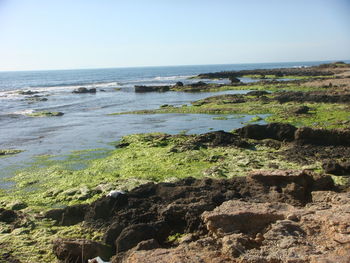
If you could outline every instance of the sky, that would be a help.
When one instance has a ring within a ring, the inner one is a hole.
[[[299,61],[350,60],[350,0],[186,0],[37,0],[0,0],[0,70],[33,70],[124,67],[175,65],[225,64]]]

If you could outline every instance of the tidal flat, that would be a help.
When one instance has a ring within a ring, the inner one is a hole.
[[[163,249],[178,249],[180,239],[187,235],[198,236],[193,240],[200,240],[209,234],[198,221],[202,212],[213,209],[225,201],[237,198],[250,201],[255,198],[270,202],[279,195],[287,203],[295,205],[310,202],[311,188],[342,191],[347,188],[349,171],[347,164],[350,153],[350,66],[342,62],[297,70],[293,69],[253,72],[240,72],[203,74],[197,78],[246,77],[264,79],[257,83],[222,85],[213,84],[197,85],[195,92],[209,92],[229,90],[251,90],[246,94],[227,94],[211,96],[194,101],[189,105],[168,105],[153,109],[117,112],[108,115],[112,118],[118,115],[149,114],[213,114],[216,121],[226,121],[235,116],[250,115],[245,127],[226,132],[214,130],[203,134],[185,134],[147,133],[126,135],[120,141],[112,143],[114,148],[76,151],[66,155],[47,155],[39,156],[25,167],[17,170],[15,176],[7,179],[13,183],[12,188],[0,190],[0,259],[12,262],[54,262],[58,260],[72,262],[78,259],[84,261],[88,258],[63,258],[52,243],[59,239],[88,240],[106,245],[111,255],[128,257],[127,253],[133,246],[118,251],[117,243],[121,246],[122,242],[116,237],[111,241],[106,236],[111,230],[112,215],[91,218],[91,212],[102,202],[113,202],[105,196],[112,190],[124,191],[131,199],[136,197],[139,185],[141,190],[154,183],[161,183],[175,188],[174,206],[184,195],[179,189],[187,185],[186,178],[192,178],[188,185],[206,184],[206,180],[216,180],[229,184],[249,177],[252,171],[273,172],[277,170],[305,170],[317,174],[326,174],[334,181],[321,184],[318,178],[313,180],[307,196],[299,197],[299,181],[294,181],[287,186],[273,185],[268,190],[239,190],[235,196],[234,190],[212,196],[213,191],[206,196],[214,199],[206,205],[195,206],[195,215],[165,210],[182,222],[179,227],[165,231],[166,238],[150,235],[146,237],[156,240]],[[130,224],[126,228],[139,224],[155,224],[156,220],[151,212],[143,214],[142,218],[125,212],[120,218],[129,218]],[[154,194],[166,200],[164,192],[142,192],[143,199]],[[192,91],[193,87],[174,85],[173,91]],[[171,223],[165,212],[155,212],[167,224]],[[128,205],[122,200],[120,206],[128,211]],[[194,195],[187,205],[198,202]],[[73,206],[80,215],[68,212]],[[260,197],[274,192],[275,197]],[[64,223],[65,213],[68,218],[71,223]],[[291,79],[284,81],[274,81],[269,79]],[[142,237],[140,241],[148,240]],[[114,258],[115,262],[121,259]]]

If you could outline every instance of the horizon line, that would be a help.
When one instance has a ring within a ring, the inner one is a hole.
[[[209,66],[214,65],[212,66],[219,65],[231,65],[254,64],[262,64],[285,63],[294,63],[317,62],[338,62],[336,61],[350,62],[350,58],[348,59],[341,59],[319,60],[314,60],[292,61],[286,61],[264,62],[248,62],[228,63],[224,63],[202,64],[184,64],[178,65],[180,64],[174,65],[159,65],[149,66],[151,65],[145,66],[127,66],[105,67],[97,67],[67,68],[45,69],[35,69],[13,70],[0,70],[0,73],[4,72],[29,72],[52,71],[57,71],[86,70],[90,70],[111,69],[115,69],[138,68],[151,68],[170,67],[174,67],[197,66]]]

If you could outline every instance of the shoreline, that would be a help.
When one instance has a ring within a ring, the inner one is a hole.
[[[118,189],[125,191],[127,197],[131,197],[140,189],[147,188],[147,182],[168,182],[172,185],[183,184],[188,176],[196,178],[191,184],[202,184],[208,178],[221,180],[228,183],[231,179],[224,178],[243,178],[234,180],[243,180],[254,170],[261,170],[266,176],[261,187],[271,184],[263,191],[267,196],[280,194],[282,202],[287,203],[285,199],[291,191],[288,187],[297,187],[304,191],[305,186],[297,180],[308,177],[303,173],[291,172],[291,177],[278,175],[281,184],[285,184],[288,190],[274,189],[279,186],[268,181],[273,171],[280,171],[306,169],[312,171],[312,178],[324,177],[321,181],[315,179],[315,188],[307,190],[309,196],[319,191],[341,192],[340,196],[349,189],[337,186],[333,187],[329,176],[320,174],[332,174],[337,183],[346,183],[349,173],[346,158],[350,153],[349,120],[350,73],[350,66],[345,64],[340,69],[331,65],[324,70],[335,70],[336,77],[309,78],[282,82],[261,82],[257,84],[224,86],[219,88],[240,89],[250,87],[256,91],[286,91],[282,93],[258,93],[243,95],[227,95],[206,98],[185,107],[164,106],[160,109],[147,111],[147,113],[180,113],[253,114],[274,114],[264,119],[271,124],[261,125],[252,124],[230,133],[213,132],[200,135],[170,135],[158,133],[125,136],[119,143],[118,148],[97,159],[94,151],[90,152],[92,159],[87,160],[78,153],[66,162],[43,158],[27,170],[23,170],[16,177],[16,194],[11,197],[4,190],[0,191],[1,214],[6,220],[1,223],[0,241],[4,241],[3,250],[0,259],[7,257],[16,262],[23,260],[19,254],[27,255],[32,252],[33,259],[45,262],[52,262],[55,258],[54,253],[63,261],[74,262],[77,258],[64,258],[59,252],[62,244],[67,245],[64,240],[85,238],[88,244],[93,239],[93,248],[103,247],[103,236],[106,230],[98,227],[98,220],[92,219],[93,228],[86,223],[89,217],[83,210],[96,208],[96,204],[107,204],[115,201],[104,196],[111,190]],[[165,232],[167,236],[160,238],[150,235],[141,238],[138,243],[127,246],[111,262],[121,262],[129,257],[136,257],[142,263],[142,255],[154,256],[160,251],[176,257],[178,252],[192,242],[194,256],[199,241],[215,234],[211,228],[203,229],[195,227],[187,231],[176,229]],[[204,204],[193,217],[197,224],[202,224],[212,219],[201,219],[207,212],[238,198],[231,194],[214,204]],[[227,233],[211,241],[223,245],[224,240],[229,239],[233,242],[241,242],[239,238],[249,243],[244,249],[249,255],[250,247],[256,243],[248,241],[258,236],[247,236],[241,228],[244,237],[230,237]],[[131,215],[131,226],[135,227],[139,224],[153,224],[150,229],[155,227],[155,219],[138,219],[138,215]],[[77,214],[65,217],[74,224],[62,224],[63,215],[74,211],[75,207],[79,208]],[[230,252],[221,251],[230,260],[238,260],[242,253],[237,254]],[[184,243],[180,241],[184,234],[198,235],[194,239]],[[144,249],[132,250],[136,245],[149,246],[148,253]],[[240,206],[254,205],[254,200],[248,199]],[[147,191],[139,195],[144,203],[148,197]],[[120,237],[113,237],[113,242],[109,244],[115,256],[114,241]],[[213,255],[209,246],[205,246],[208,258]],[[4,213],[12,214],[12,219],[8,223]],[[38,245],[45,248],[36,253],[33,249]],[[259,194],[260,201],[267,203],[274,200],[267,200]],[[127,202],[121,205],[127,210],[131,204]],[[75,248],[81,252],[81,245],[78,241]],[[314,204],[316,199],[308,199],[306,203]],[[194,199],[189,199],[187,205],[195,204]],[[51,242],[63,238],[63,242],[55,241],[54,250]],[[51,211],[57,222],[47,215]],[[251,134],[267,134],[257,138]],[[259,230],[256,234],[266,235],[266,232]],[[282,215],[279,220],[287,220],[287,216]],[[156,240],[145,244],[141,243],[150,239]],[[55,206],[62,207],[57,210],[49,210]],[[333,246],[340,251],[344,246]],[[183,221],[187,212],[178,219]],[[85,166],[81,167],[73,167],[79,163]],[[204,84],[204,90],[208,91],[208,86]],[[312,129],[300,127],[309,125]],[[321,131],[314,128],[328,128]],[[103,220],[113,220],[107,216]],[[143,111],[127,113],[146,113]],[[286,125],[293,123],[296,127]],[[323,185],[322,180],[329,183]],[[296,208],[288,208],[292,212]],[[299,248],[297,242],[293,246]],[[22,197],[27,191],[27,197]],[[40,239],[40,233],[45,233]],[[174,240],[165,242],[168,238]],[[204,231],[202,236],[200,230]]]

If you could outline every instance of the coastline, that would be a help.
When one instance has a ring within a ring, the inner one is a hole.
[[[238,90],[270,91],[265,94],[225,95],[198,100],[187,106],[164,106],[159,109],[122,112],[116,114],[201,113],[224,115],[239,114],[270,114],[263,120],[270,124],[260,126],[254,123],[261,120],[253,119],[249,125],[230,133],[208,133],[200,135],[169,135],[161,133],[130,135],[123,138],[115,150],[99,151],[80,152],[62,161],[44,157],[27,169],[20,171],[15,178],[16,192],[11,197],[5,189],[0,192],[1,214],[5,219],[1,224],[2,256],[21,263],[23,255],[42,262],[52,262],[57,256],[63,261],[74,262],[77,258],[64,257],[59,251],[65,244],[65,239],[83,239],[96,241],[92,247],[97,248],[106,241],[104,236],[108,230],[107,222],[112,224],[113,220],[107,214],[102,225],[91,214],[98,204],[109,207],[111,202],[121,202],[122,209],[137,208],[120,197],[115,200],[106,196],[111,189],[125,190],[127,198],[148,199],[147,184],[152,189],[168,185],[166,183],[155,185],[149,182],[167,182],[174,187],[186,185],[187,176],[194,177],[188,185],[204,184],[209,180],[233,187],[238,181],[248,179],[253,170],[261,170],[264,178],[259,186],[264,188],[256,197],[260,202],[269,203],[279,200],[276,196],[280,196],[281,202],[298,207],[305,204],[328,203],[316,198],[299,200],[295,193],[306,191],[309,198],[321,191],[330,191],[330,195],[346,196],[347,187],[333,185],[328,174],[333,174],[336,183],[346,183],[349,173],[345,158],[350,153],[349,134],[350,67],[346,64],[335,63],[317,69],[315,76],[301,75],[302,79],[282,81],[265,80],[277,78],[268,74],[259,83],[215,86],[217,84],[204,85],[201,91]],[[142,236],[137,244],[132,243],[121,250],[120,256],[114,242],[121,236],[115,235],[107,247],[115,256],[112,263],[137,258],[136,262],[143,262],[142,257],[154,255],[158,262],[165,262],[155,256],[161,251],[170,257],[181,258],[181,249],[193,247],[193,255],[198,255],[198,241],[218,235],[208,243],[204,261],[213,256],[209,243],[223,244],[228,240],[235,242],[245,242],[250,245],[237,244],[249,255],[251,249],[257,249],[251,239],[267,233],[260,229],[252,233],[238,232],[244,236],[230,236],[230,230],[220,237],[215,229],[204,225],[212,222],[210,211],[229,202],[235,208],[232,200],[242,201],[243,192],[230,189],[231,195],[225,193],[217,202],[204,202],[213,192],[222,190],[222,186],[203,196],[199,206],[192,196],[187,202],[188,207],[193,203],[197,213],[190,218],[196,222],[192,228],[186,224],[187,229],[171,229],[165,232],[167,236],[159,238],[155,229],[156,218],[139,218],[134,214],[129,215],[132,223],[122,228],[135,227],[139,224],[151,224],[153,229],[131,231],[150,231],[154,234]],[[291,177],[281,174],[275,175],[279,179],[273,183],[269,181],[275,170],[312,170],[311,174],[291,172]],[[237,260],[246,253],[235,253],[232,248],[219,254],[217,259]],[[246,205],[254,205],[254,190],[250,190],[251,200],[248,194],[240,208],[247,209]],[[154,238],[148,249],[131,250],[140,243]],[[178,222],[186,218],[187,210],[180,212],[172,211],[169,215],[179,217]],[[5,211],[14,211],[10,222],[6,222]],[[344,245],[333,246],[339,255],[348,242]],[[179,240],[187,235],[198,236],[185,242]],[[328,212],[333,213],[337,204],[332,201]],[[182,198],[180,193],[178,199],[174,198],[168,205],[174,205]],[[303,183],[304,178],[311,178],[312,186]],[[265,132],[266,136],[259,138],[250,135]],[[333,73],[329,75],[319,75],[321,69]],[[258,215],[267,207],[255,207]],[[75,248],[80,253],[83,249],[78,241]],[[273,220],[268,222],[273,228],[279,221]],[[299,214],[294,206],[286,210]],[[282,215],[278,220],[288,220],[288,215]],[[71,223],[64,224],[64,214]],[[315,142],[308,134],[321,139]],[[164,215],[154,212],[158,220]],[[80,215],[71,214],[75,207]],[[34,250],[38,245],[42,247],[39,252]],[[326,138],[334,138],[324,145]],[[52,240],[62,240],[56,242],[53,249]],[[156,199],[166,197],[156,194]],[[293,78],[293,74],[281,77]],[[339,214],[339,218],[345,218],[345,214]],[[330,252],[329,257],[338,256]],[[279,184],[286,185],[278,190]],[[271,215],[280,214],[278,210]],[[303,106],[304,112],[298,112]],[[298,248],[297,241],[293,246]],[[237,175],[243,179],[235,179]],[[257,221],[265,219],[258,217]],[[319,175],[324,179],[318,180]],[[321,230],[320,236],[325,235]]]

